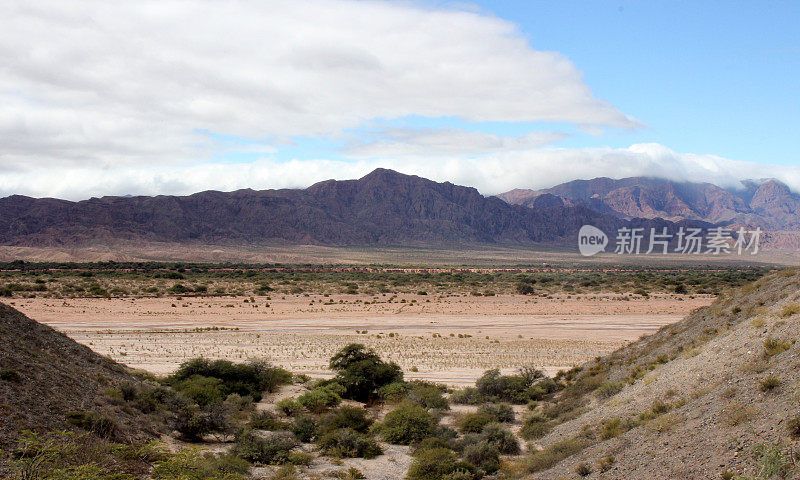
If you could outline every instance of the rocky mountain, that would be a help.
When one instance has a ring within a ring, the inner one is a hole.
[[[708,183],[677,182],[655,178],[635,177],[616,179],[602,177],[589,180],[576,180],[543,190],[516,189],[497,196],[510,204],[527,206],[538,210],[543,202],[547,205],[561,204],[567,206],[582,205],[601,213],[616,215],[622,218],[661,218],[672,221],[699,220],[715,224],[736,225],[748,225],[770,231],[800,231],[800,195],[793,193],[785,184],[773,179],[760,182],[749,181],[743,182],[740,189],[724,188]]]
[[[540,198],[535,209],[509,204],[495,197],[485,197],[473,188],[441,183],[384,169],[378,169],[358,180],[324,181],[305,189],[217,191],[209,191],[187,196],[167,196],[105,197],[76,202],[46,198],[41,199],[13,196],[0,199],[0,244],[27,246],[57,246],[111,244],[118,242],[149,242],[239,244],[294,243],[329,245],[470,244],[498,243],[525,244],[570,240],[582,225],[589,223],[611,232],[627,222],[617,216],[605,215],[580,204],[565,205],[556,195]],[[668,226],[667,221],[637,221],[642,226]]]

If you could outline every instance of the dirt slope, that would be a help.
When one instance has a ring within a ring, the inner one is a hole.
[[[586,463],[589,478],[618,479],[718,478],[725,472],[757,476],[763,465],[755,451],[758,445],[777,448],[787,463],[800,444],[787,425],[800,414],[800,344],[794,343],[800,334],[800,272],[784,271],[724,295],[712,305],[698,310],[683,320],[583,367],[573,380],[573,387],[562,394],[561,403],[585,404],[566,417],[577,417],[559,425],[535,443],[544,448],[565,440],[575,449],[586,448],[547,470],[539,470],[531,479],[578,478],[578,465]],[[614,463],[602,473],[598,461],[609,456],[614,456]],[[781,384],[770,389],[761,384],[769,377],[777,378]]]
[[[118,424],[112,434],[115,439],[126,440],[142,439],[155,434],[160,427],[153,417],[129,408],[124,409],[106,391],[125,385],[139,386],[140,381],[130,375],[122,365],[101,356],[49,327],[33,321],[9,306],[0,303],[0,447],[10,445],[21,430],[47,431],[54,429],[73,428],[67,419],[67,413],[79,411],[106,415]]]

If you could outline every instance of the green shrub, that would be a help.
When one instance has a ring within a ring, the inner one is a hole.
[[[242,364],[238,364],[225,360],[211,360],[203,358],[198,358],[183,363],[176,372],[166,378],[166,382],[180,390],[181,383],[194,376],[217,379],[221,382],[216,384],[220,392],[220,398],[224,399],[233,392],[243,397],[248,395],[256,401],[260,401],[263,392],[273,392],[281,385],[290,384],[292,378],[289,372],[281,368],[272,366],[265,362],[259,361],[253,361]]]
[[[198,405],[203,406],[216,402],[223,401],[224,389],[223,381],[217,378],[201,376],[202,375],[194,375],[190,377],[174,383],[173,387],[198,404]]]
[[[520,447],[515,435],[509,429],[498,423],[490,423],[485,426],[480,435],[482,439],[492,445],[502,454],[511,455],[517,455],[520,451]]]
[[[355,458],[365,458],[370,459],[382,454],[382,450],[372,437],[349,428],[341,428],[321,435],[318,441],[319,445],[327,455],[336,457]]]
[[[229,407],[221,403],[213,403],[201,408],[194,405],[184,405],[176,409],[175,414],[173,427],[181,433],[187,439],[192,441],[201,439],[203,435],[213,432],[224,433],[231,433],[233,429],[233,424],[231,420],[231,412]]]
[[[344,405],[333,410],[324,415],[320,420],[318,430],[319,434],[324,434],[331,431],[346,428],[362,433],[368,432],[374,421],[367,417],[367,410],[363,408],[348,405]]]
[[[430,437],[432,438],[427,438],[421,441],[415,448],[412,455],[415,456],[422,452],[436,448],[444,448],[452,450],[451,446],[447,442],[440,438],[436,437]]]
[[[564,459],[577,453],[590,445],[591,441],[582,437],[576,437],[560,441],[543,450],[531,453],[526,460],[526,467],[529,472],[533,473],[549,469]]]
[[[624,382],[603,382],[595,391],[595,395],[598,399],[603,400],[607,399],[615,395],[619,392],[624,388],[625,384]]]
[[[288,424],[279,420],[278,419],[275,414],[269,411],[258,411],[253,413],[248,424],[251,429],[272,431],[279,430],[284,430],[288,429]]]
[[[457,458],[452,450],[445,448],[434,448],[423,451],[415,457],[406,476],[408,480],[440,480],[456,471],[457,467]]]
[[[352,399],[364,402],[376,396],[378,389],[389,384],[402,381],[403,377],[402,371],[397,364],[384,362],[375,352],[360,344],[348,344],[330,359],[330,368],[338,373],[334,380],[345,388],[344,398]]]
[[[472,412],[464,415],[459,422],[459,430],[463,433],[480,433],[486,425],[496,420],[491,416],[482,412]]]
[[[492,418],[494,422],[509,423],[515,422],[515,414],[513,409],[508,403],[492,403],[490,404],[486,404],[479,407],[478,412],[479,413],[485,414]]]
[[[300,415],[295,418],[290,430],[303,442],[311,442],[317,435],[318,424],[314,417],[307,415]]]
[[[290,451],[288,458],[288,462],[294,465],[301,465],[305,466],[310,464],[314,460],[314,455],[304,451]]]
[[[341,401],[341,397],[333,391],[327,387],[320,387],[305,393],[296,399],[302,406],[311,412],[317,414],[322,413],[333,407],[337,406]]]
[[[204,454],[195,449],[186,449],[177,454],[169,456],[155,465],[151,472],[151,479],[156,480],[244,480],[249,473],[250,467],[245,460],[229,455],[216,456],[209,453]]]
[[[118,430],[116,422],[109,416],[101,413],[80,411],[74,411],[66,413],[66,417],[69,423],[83,429],[94,433],[100,437],[107,438],[113,437]]]
[[[276,408],[280,411],[287,416],[293,416],[297,414],[302,411],[303,407],[296,399],[286,398],[276,403]]]
[[[237,440],[232,452],[238,456],[253,463],[266,464],[280,464],[288,461],[290,451],[299,445],[292,432],[270,432],[256,433],[252,431],[244,431],[237,436]]]
[[[498,449],[487,441],[483,441],[477,444],[467,446],[464,450],[463,455],[464,460],[488,474],[493,474],[500,468],[499,453]]]
[[[418,405],[410,403],[404,403],[394,410],[388,413],[383,421],[379,426],[378,430],[382,436],[388,443],[406,445],[421,441],[426,438],[433,436],[436,430],[437,423],[432,414],[422,407]]]
[[[536,413],[530,413],[525,418],[520,433],[521,437],[526,440],[531,440],[540,438],[547,434],[552,428],[547,418],[540,414]]]
[[[410,386],[405,382],[394,382],[378,388],[378,395],[387,402],[393,403],[397,403],[403,400],[407,394]]]
[[[453,403],[458,404],[471,405],[475,405],[479,404],[483,402],[483,398],[482,396],[475,387],[466,387],[460,390],[457,390],[451,394],[450,399]]]
[[[417,383],[412,385],[407,394],[407,399],[420,405],[428,409],[449,410],[449,402],[442,394],[442,390],[438,387],[434,385],[422,383]]]

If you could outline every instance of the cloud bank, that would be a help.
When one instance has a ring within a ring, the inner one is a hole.
[[[293,136],[333,136],[376,119],[394,119],[408,116],[460,118],[469,121],[534,122],[564,122],[589,128],[634,128],[640,123],[593,95],[578,69],[560,53],[533,50],[514,24],[479,12],[426,7],[409,2],[334,0],[243,0],[222,3],[209,0],[149,0],[130,2],[44,0],[35,2],[11,0],[0,5],[0,172],[70,166],[83,169],[194,162],[212,157],[214,145],[202,131],[281,144]]]
[[[565,149],[545,148],[490,154],[478,157],[445,156],[434,158],[419,156],[385,159],[279,161],[268,158],[249,163],[216,164],[210,163],[181,166],[132,166],[104,170],[85,168],[56,168],[33,172],[17,172],[0,176],[0,196],[15,193],[73,199],[122,193],[150,195],[163,194],[189,194],[208,189],[227,191],[245,188],[304,188],[320,180],[358,178],[378,167],[391,168],[403,173],[475,187],[484,194],[496,194],[515,188],[543,188],[578,178],[644,176],[655,176],[680,181],[709,182],[728,187],[737,187],[740,180],[774,177],[786,183],[796,191],[800,191],[800,166],[765,165],[731,160],[714,156],[678,153],[658,144],[638,144],[624,149],[591,148],[587,149]]]

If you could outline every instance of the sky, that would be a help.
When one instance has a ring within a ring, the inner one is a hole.
[[[668,1],[361,1],[339,0],[256,1],[169,0],[126,2],[44,0],[35,2],[8,0],[0,3],[0,196],[15,194],[76,200],[105,195],[188,194],[204,190],[302,188],[320,180],[357,178],[378,167],[474,187],[489,196],[515,188],[543,188],[578,178],[656,176],[682,181],[706,181],[735,188],[741,179],[777,178],[800,192],[800,97],[796,88],[800,72],[800,2]]]

